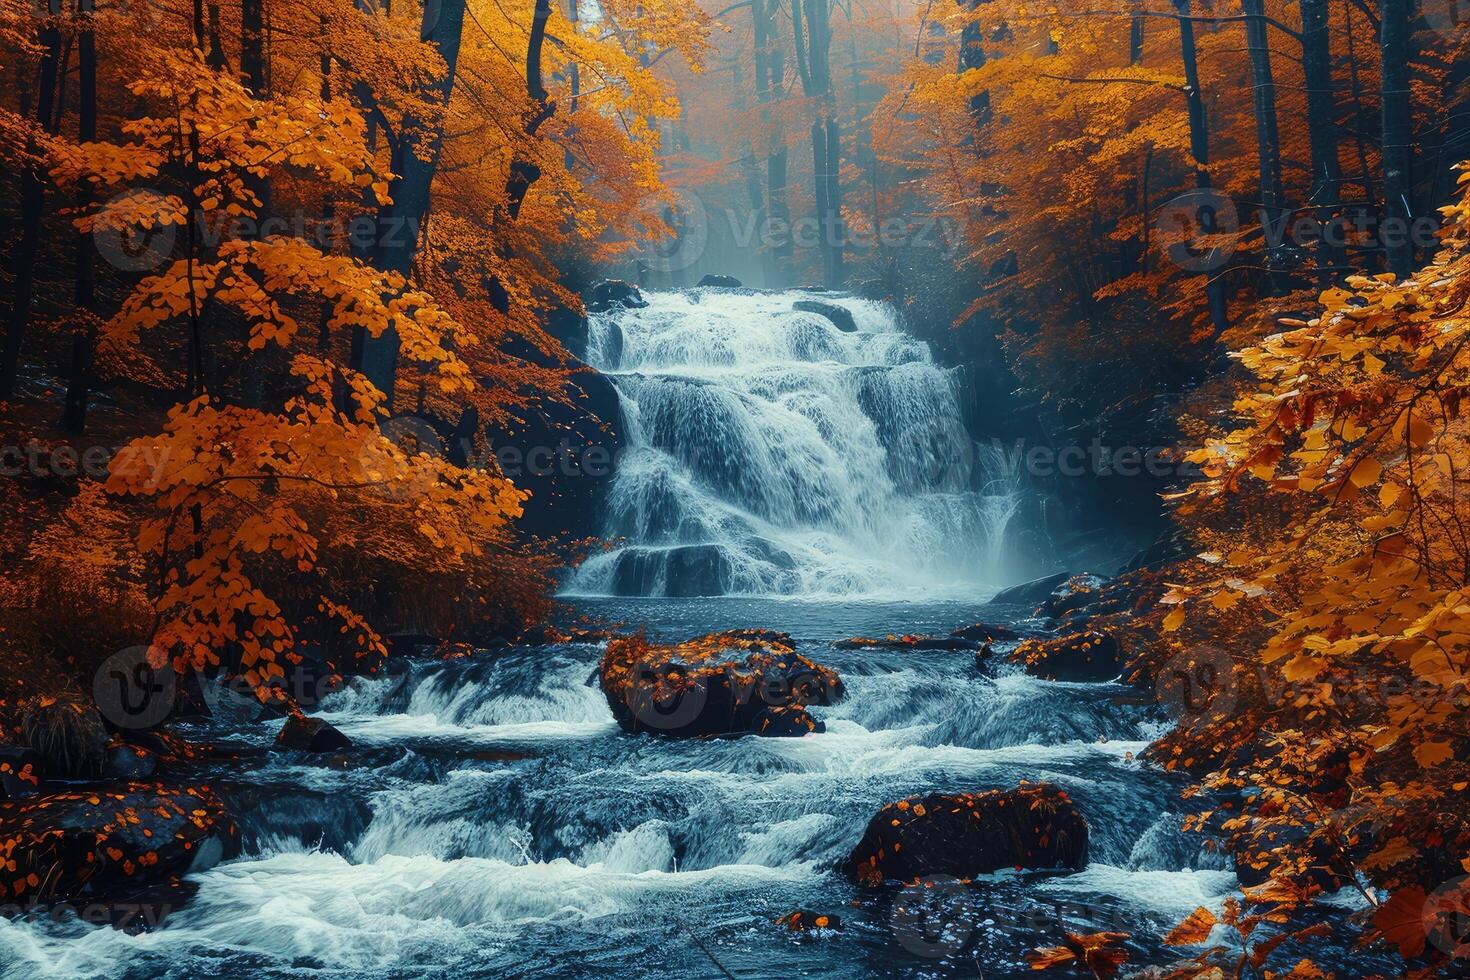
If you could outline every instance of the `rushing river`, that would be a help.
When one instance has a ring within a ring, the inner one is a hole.
[[[1007,667],[983,676],[968,652],[836,651],[831,641],[857,634],[944,632],[979,619],[1014,623],[1026,610],[985,606],[986,583],[1006,579],[1017,488],[968,456],[953,381],[881,306],[841,299],[858,329],[844,333],[820,316],[792,311],[793,296],[708,292],[655,296],[649,309],[601,316],[593,323],[593,360],[616,376],[631,449],[610,493],[607,533],[623,540],[571,579],[572,614],[648,627],[663,640],[752,625],[790,631],[803,653],[840,671],[850,694],[840,705],[814,709],[827,731],[801,738],[676,741],[621,733],[594,679],[600,644],[520,648],[449,661],[416,660],[390,678],[357,681],[325,702],[323,714],[355,742],[340,758],[272,751],[279,722],[217,719],[186,734],[231,740],[241,758],[188,775],[218,783],[240,816],[245,853],[194,878],[198,894],[159,929],[134,935],[61,917],[0,922],[4,977],[557,977],[1026,976],[1025,951],[1061,941],[1063,931],[1127,931],[1134,964],[1167,961],[1160,938],[1199,904],[1217,907],[1237,884],[1226,860],[1181,830],[1180,781],[1137,758],[1165,724],[1147,696],[1123,685],[1039,682]],[[875,897],[858,892],[837,868],[880,806],[911,793],[1012,788],[1022,780],[1055,782],[1074,798],[1090,824],[1091,864],[1078,874],[998,874],[940,895]],[[797,908],[840,916],[843,931],[804,939],[772,923]]]
[[[326,704],[328,716],[358,747],[339,761],[266,751],[280,722],[247,726],[245,775],[236,764],[215,772],[242,815],[247,853],[198,877],[199,894],[157,931],[137,936],[71,922],[0,923],[0,951],[18,976],[600,976],[616,977],[831,976],[1024,973],[1024,950],[1056,939],[1058,920],[1075,929],[1123,928],[1140,936],[1140,956],[1195,905],[1217,903],[1235,883],[1219,858],[1179,831],[1178,782],[1134,759],[1159,727],[1136,693],[1122,686],[1047,683],[1016,674],[986,679],[964,652],[883,653],[831,651],[829,641],[852,633],[951,627],[976,616],[978,605],[732,599],[584,600],[583,612],[651,623],[660,636],[673,639],[718,627],[754,623],[790,630],[804,651],[841,671],[850,693],[845,703],[821,710],[827,732],[802,738],[680,742],[620,733],[592,676],[601,648],[588,644],[529,649],[450,662],[420,662],[399,678],[358,682]],[[866,901],[835,868],[880,805],[915,791],[1013,787],[1021,779],[1055,781],[1075,797],[1091,824],[1092,865],[1083,873],[1062,877],[1004,875],[971,887],[948,912],[951,939],[935,939],[904,902]],[[804,943],[771,922],[798,907],[838,914],[846,925],[841,933]]]

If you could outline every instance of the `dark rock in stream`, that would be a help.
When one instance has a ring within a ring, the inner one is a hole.
[[[724,275],[709,274],[702,277],[696,285],[700,287],[735,288],[742,288],[743,284],[738,278]]]
[[[298,715],[293,715],[287,719],[276,739],[278,747],[319,753],[339,751],[353,747],[351,740],[329,723],[321,719]]]
[[[801,300],[793,302],[793,310],[812,313],[824,317],[840,330],[844,332],[857,332],[857,327],[853,314],[847,309],[832,303],[812,300]]]
[[[629,733],[643,732],[677,738],[732,736],[750,734],[787,738],[825,730],[806,710],[806,706],[835,704],[846,693],[837,673],[797,654],[789,634],[758,630],[740,630],[700,637],[675,646],[656,646],[640,636],[619,637],[610,642],[599,666],[599,683],[620,726]]]
[[[43,794],[18,802],[0,803],[0,849],[13,869],[5,874],[6,897],[13,907],[48,906],[61,903],[101,910],[103,921],[111,921],[120,903],[137,900],[139,893],[168,896],[172,884],[185,875],[201,871],[238,852],[238,830],[220,797],[208,787],[173,788],[155,784],[125,783],[114,787]]]
[[[1021,605],[1033,606],[1046,601],[1057,588],[1065,583],[1072,577],[1070,573],[1062,572],[1004,589],[994,595],[988,602],[996,604]]]
[[[1110,580],[1090,572],[1072,576],[1050,593],[1037,611],[1040,615],[1059,620],[1068,614],[1097,602]]]
[[[847,870],[860,886],[874,888],[887,883],[910,884],[922,878],[944,875],[964,881],[1002,869],[1083,869],[1088,863],[1088,824],[1066,792],[1050,784],[1023,785],[1014,790],[914,796],[887,805],[873,817],[847,862]]]
[[[1027,674],[1047,680],[1082,682],[1101,682],[1113,680],[1121,673],[1123,667],[1121,647],[1113,636],[1095,631],[1085,631],[1051,639],[1031,639],[1022,642],[1012,654],[1013,660],[1022,663]]]
[[[649,304],[637,286],[622,280],[604,280],[591,287],[586,296],[586,307],[589,312],[602,312],[617,308],[636,309],[646,308]]]

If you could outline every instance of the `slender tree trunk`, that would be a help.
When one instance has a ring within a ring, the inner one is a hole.
[[[1414,263],[1414,251],[1409,233],[1412,150],[1411,146],[1412,112],[1408,64],[1412,7],[1411,0],[1380,0],[1380,16],[1382,149],[1385,222],[1381,234],[1388,270],[1402,277],[1411,273]]]
[[[442,126],[416,140],[410,136],[416,124],[406,119],[395,146],[393,170],[396,175],[390,186],[391,204],[380,210],[377,220],[377,240],[372,263],[381,270],[407,275],[411,270],[429,208],[431,187],[442,147]],[[421,39],[435,46],[447,65],[445,75],[429,93],[446,106],[452,94],[466,6],[464,0],[427,0],[423,8]],[[360,330],[354,340],[354,366],[386,396],[386,408],[391,411],[397,370],[399,338],[391,325],[375,338]],[[549,5],[549,0],[538,0],[538,18],[543,5]]]
[[[332,99],[331,75],[333,59],[329,49],[324,46],[319,59],[320,83],[319,94],[324,103]],[[319,349],[325,355],[330,353],[332,341],[330,327],[332,303],[323,301],[319,315]],[[324,195],[322,231],[328,236],[333,234],[336,216],[332,192],[329,188]],[[322,39],[328,37],[328,17],[322,13],[319,20]],[[322,244],[324,251],[332,251],[332,238],[328,237]]]
[[[770,227],[775,236],[772,247],[774,278],[770,285],[778,289],[791,285],[793,246],[790,224],[790,211],[787,201],[788,152],[784,127],[771,113],[769,127],[771,144],[767,159],[767,196]],[[783,100],[786,80],[784,50],[776,40],[777,0],[764,0],[766,43],[768,47],[769,92],[768,101],[774,103]]]
[[[1285,286],[1274,246],[1283,241],[1287,215],[1285,211],[1275,85],[1271,64],[1264,0],[1242,0],[1246,19],[1245,26],[1252,76],[1253,104],[1258,152],[1258,182],[1260,197],[1260,220],[1265,238],[1265,253],[1269,270],[1267,282],[1271,295],[1280,294]]]
[[[14,289],[4,344],[0,351],[0,401],[13,398],[24,336],[29,328],[34,296],[34,278],[45,199],[45,185],[41,176],[27,166],[21,175],[21,237],[13,258]],[[50,0],[48,7],[49,16],[39,31],[39,42],[42,49],[35,118],[47,130],[53,125],[61,38],[58,22],[61,0]]]
[[[1355,28],[1352,0],[1343,0],[1343,7],[1351,94],[1354,108],[1356,154],[1360,172],[1359,181],[1364,192],[1366,209],[1371,213],[1378,213],[1377,194],[1368,157],[1366,134],[1378,123],[1365,108],[1356,48]]]
[[[1341,169],[1338,156],[1335,97],[1333,85],[1328,25],[1328,0],[1301,0],[1304,81],[1306,86],[1308,133],[1313,174],[1309,204],[1315,209],[1319,225],[1325,233],[1317,248],[1319,283],[1324,287],[1348,270],[1340,236],[1343,229],[1335,226],[1340,204]]]
[[[256,98],[263,98],[268,94],[266,68],[263,0],[241,0],[241,36],[240,75],[247,90]],[[263,222],[270,214],[270,186],[267,178],[248,174],[244,185],[260,202],[257,212],[257,222]]]
[[[1195,184],[1198,189],[1207,190],[1213,189],[1209,169],[1209,151],[1208,124],[1199,77],[1190,0],[1175,0],[1176,10],[1180,16],[1179,23],[1182,59],[1186,84],[1191,153],[1195,167]],[[1217,336],[1230,326],[1223,283],[1213,270],[1206,270],[1206,293],[1210,317]],[[1219,230],[1213,208],[1201,206],[1198,215],[1201,230],[1208,234]]]
[[[74,298],[80,320],[72,335],[67,388],[63,418],[63,430],[79,435],[85,427],[94,338],[89,318],[95,305],[95,251],[91,236],[79,232],[77,236]],[[94,0],[78,0],[78,85],[79,143],[95,141],[97,133],[97,67],[95,37],[93,28]],[[89,185],[84,182],[77,193],[78,208],[84,213],[90,210],[93,196]]]

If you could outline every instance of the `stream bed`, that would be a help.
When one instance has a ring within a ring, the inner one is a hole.
[[[326,702],[324,715],[353,739],[356,748],[338,759],[267,750],[280,722],[262,722],[244,730],[245,762],[211,773],[240,813],[246,853],[196,877],[198,894],[156,931],[134,935],[66,920],[0,922],[0,950],[11,976],[628,977],[1026,976],[1025,950],[1059,941],[1060,929],[1128,931],[1135,963],[1162,960],[1159,937],[1199,904],[1218,905],[1236,884],[1226,860],[1179,830],[1181,781],[1136,758],[1163,723],[1148,699],[1123,685],[1053,683],[1007,671],[986,678],[967,652],[837,651],[829,643],[844,636],[948,629],[979,616],[1014,620],[976,602],[849,602],[725,598],[580,600],[582,614],[648,623],[651,634],[668,641],[742,624],[789,630],[807,655],[842,672],[849,694],[842,704],[817,710],[828,731],[801,738],[676,741],[620,733],[593,676],[602,647],[593,643],[524,648],[449,661],[422,660],[392,679],[358,681]],[[1091,825],[1091,865],[1080,874],[997,874],[936,903],[863,895],[836,868],[880,805],[915,792],[1012,788],[1021,780],[1054,782],[1072,794]],[[772,924],[795,908],[840,916],[842,931],[804,938]]]

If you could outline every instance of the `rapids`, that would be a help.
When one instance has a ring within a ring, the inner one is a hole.
[[[664,641],[747,625],[790,631],[803,653],[843,674],[849,698],[815,712],[828,728],[807,738],[676,741],[620,733],[596,681],[599,644],[514,648],[453,661],[406,660],[388,678],[355,680],[324,703],[322,714],[356,743],[346,755],[317,757],[271,750],[280,721],[180,725],[190,738],[227,740],[240,759],[184,775],[217,785],[240,817],[244,854],[190,879],[198,893],[159,928],[136,934],[90,925],[67,913],[0,919],[3,977],[349,978],[1030,976],[1025,951],[1060,941],[1062,932],[1127,931],[1134,964],[1175,960],[1160,938],[1199,904],[1218,908],[1237,883],[1226,859],[1182,830],[1181,780],[1137,758],[1166,725],[1148,694],[1119,684],[1043,683],[1006,666],[982,676],[969,652],[836,651],[830,643],[855,634],[941,633],[977,619],[1016,623],[1027,610],[982,605],[984,582],[1006,579],[1003,557],[1017,489],[967,450],[952,377],[878,305],[843,298],[859,329],[845,334],[820,317],[791,311],[792,294],[690,291],[655,295],[649,308],[594,319],[592,360],[616,378],[631,448],[615,479],[606,524],[623,545],[590,561],[568,582],[569,614],[647,627]],[[1053,782],[1068,790],[1090,823],[1091,866],[1077,875],[997,874],[955,889],[877,897],[858,893],[837,867],[881,805],[911,793],[1012,788],[1021,780]],[[772,922],[798,908],[841,916],[843,931],[801,939]],[[1363,969],[1363,955],[1316,947],[1315,962]]]

